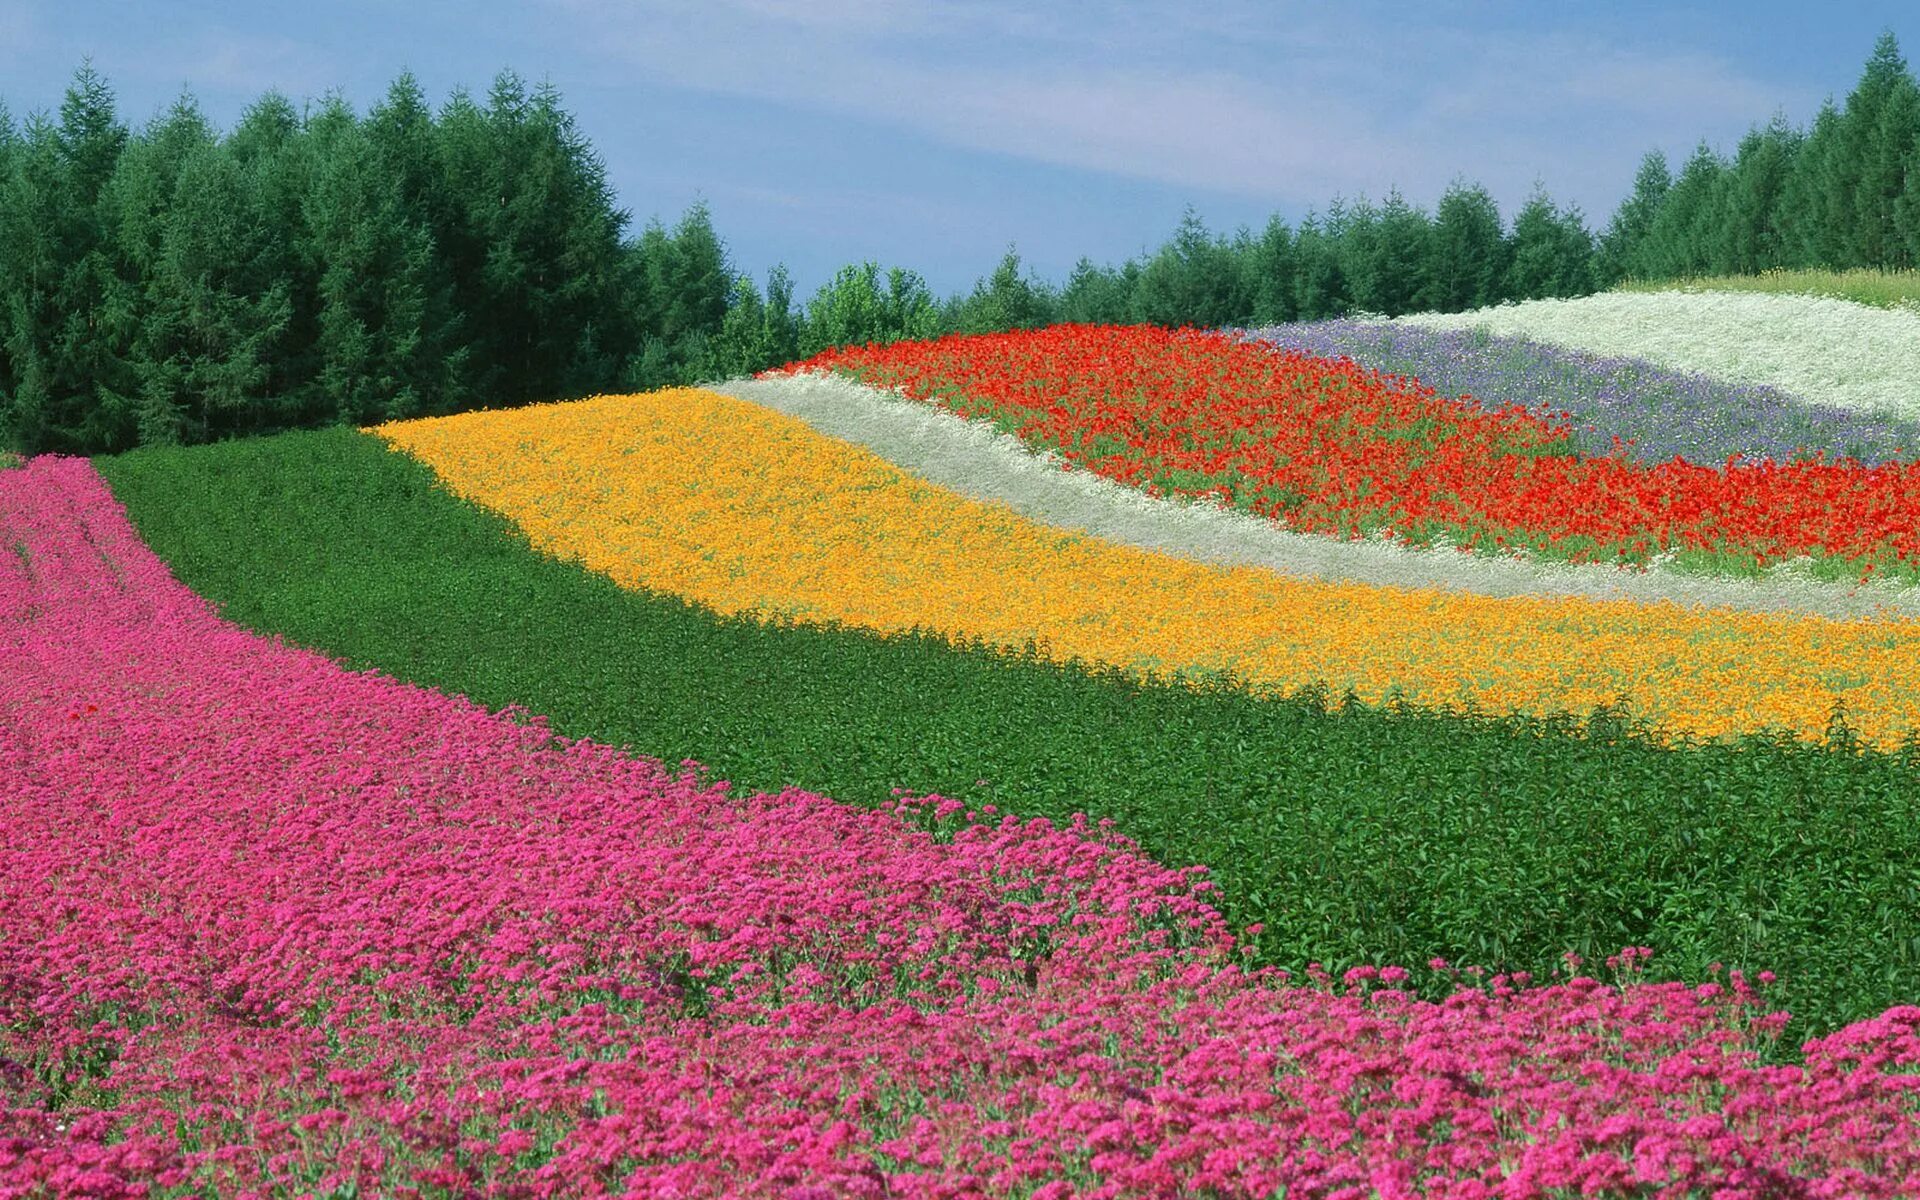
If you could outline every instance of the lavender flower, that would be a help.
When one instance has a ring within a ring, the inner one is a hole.
[[[1770,386],[1729,382],[1696,373],[1671,370],[1639,358],[1595,355],[1555,347],[1520,336],[1493,336],[1483,329],[1435,330],[1377,322],[1332,320],[1235,331],[1287,348],[1330,357],[1346,357],[1365,367],[1418,378],[1443,395],[1469,395],[1488,409],[1514,404],[1572,425],[1572,448],[1586,457],[1610,454],[1617,435],[1630,456],[1649,463],[1679,458],[1719,467],[1730,457],[1784,462],[1826,451],[1829,457],[1849,456],[1869,465],[1910,459],[1920,447],[1920,422],[1809,402]]]

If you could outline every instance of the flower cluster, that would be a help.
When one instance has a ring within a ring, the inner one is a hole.
[[[1635,982],[1636,950],[1611,963],[1623,981],[1496,979],[1433,1004],[1410,1000],[1395,967],[1307,981],[1244,971],[1198,871],[1156,866],[1107,829],[1017,821],[938,797],[903,796],[896,813],[852,809],[798,790],[744,797],[697,773],[551,734],[540,721],[359,672],[225,624],[141,545],[95,472],[81,459],[37,458],[0,488],[0,662],[0,1196],[296,1195],[673,1196],[1273,1195],[1491,1198],[1586,1194],[1897,1197],[1920,1181],[1916,1096],[1920,1009],[1902,1007],[1808,1046],[1805,1067],[1758,1067],[1751,1047],[1779,1026],[1742,978],[1693,986]]]
[[[1721,469],[1677,459],[1649,466],[1621,454],[1584,458],[1572,452],[1571,426],[1512,405],[1489,410],[1407,378],[1210,332],[1133,327],[1059,326],[1044,330],[830,350],[781,371],[839,369],[967,416],[988,416],[1032,444],[1054,449],[1070,462],[1156,494],[1214,496],[1302,531],[1359,537],[1381,531],[1422,546],[1444,538],[1466,549],[1528,550],[1571,561],[1644,564],[1659,554],[1679,552],[1763,568],[1802,556],[1843,560],[1863,578],[1880,568],[1920,563],[1920,464],[1811,461],[1728,463]]]
[[[889,635],[920,629],[1016,651],[1034,640],[1056,660],[1115,665],[1142,674],[1191,678],[1228,671],[1253,691],[1285,694],[1316,683],[1378,703],[1393,693],[1438,708],[1469,700],[1484,712],[1581,713],[1622,699],[1672,734],[1711,738],[1776,727],[1817,740],[1840,702],[1857,731],[1874,745],[1897,747],[1920,713],[1920,681],[1908,666],[1920,650],[1920,627],[1905,621],[1713,610],[1672,604],[1525,595],[1494,598],[1408,583],[1391,587],[1307,579],[1249,565],[1225,567],[1118,544],[950,492],[767,406],[698,389],[672,390],[385,424],[380,436],[430,465],[451,492],[514,520],[536,548],[636,587],[679,596],[723,614],[850,626]],[[1270,529],[1260,518],[1142,497],[1106,480],[1103,485],[1170,519],[1207,512]],[[842,412],[874,393],[847,385],[831,394]],[[828,381],[809,375],[760,382],[798,390]],[[917,445],[937,455],[940,443],[926,435]]]
[[[1467,395],[1485,405],[1519,405],[1548,413],[1565,412],[1573,425],[1573,444],[1585,455],[1607,455],[1619,440],[1634,459],[1652,464],[1674,458],[1717,467],[1730,459],[1790,461],[1825,451],[1870,465],[1920,456],[1920,421],[1826,403],[1814,403],[1765,384],[1729,382],[1697,370],[1676,370],[1633,356],[1583,353],[1520,335],[1495,336],[1482,327],[1431,329],[1399,322],[1372,322],[1341,319],[1271,326],[1250,331],[1248,336],[1323,358],[1347,357],[1373,370],[1417,378],[1443,395]]]
[[[1722,380],[1776,388],[1810,402],[1870,415],[1920,420],[1920,309],[1873,306],[1829,296],[1708,289],[1608,292],[1575,298],[1530,300],[1457,313],[1418,313],[1392,319],[1392,326],[1434,329],[1484,329],[1493,336],[1520,336],[1589,354],[1633,356],[1679,371],[1698,371]]]

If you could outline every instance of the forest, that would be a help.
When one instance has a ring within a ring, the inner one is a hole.
[[[401,75],[365,114],[336,93],[303,108],[270,91],[228,131],[216,130],[189,93],[137,130],[120,116],[109,80],[82,64],[55,112],[0,113],[0,445],[21,453],[113,453],[139,445],[199,443],[297,428],[378,421],[735,377],[842,345],[1080,322],[1218,327],[1478,308],[1507,301],[1586,294],[1625,282],[1788,269],[1909,269],[1920,263],[1920,87],[1888,31],[1842,103],[1826,102],[1803,129],[1780,114],[1752,127],[1729,156],[1703,140],[1675,173],[1659,150],[1641,160],[1630,193],[1602,229],[1538,185],[1508,221],[1485,187],[1457,177],[1429,212],[1390,189],[1383,200],[1337,198],[1293,224],[1276,214],[1261,229],[1214,233],[1191,207],[1158,250],[1115,266],[1083,258],[1060,285],[1024,273],[1016,246],[969,291],[939,299],[911,268],[850,263],[802,303],[779,265],[760,283],[736,270],[704,204],[636,230],[557,89],[502,71],[482,99],[458,89],[436,110],[412,75]]]

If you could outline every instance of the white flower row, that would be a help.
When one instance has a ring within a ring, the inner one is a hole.
[[[1672,369],[1698,372],[1733,382],[1772,385],[1806,401],[1869,413],[1920,419],[1920,311],[1874,307],[1843,299],[1802,295],[1688,289],[1656,292],[1608,292],[1580,298],[1535,300],[1451,314],[1421,313],[1396,318],[1399,322],[1433,329],[1485,328],[1496,336],[1518,335],[1581,352],[1641,357]]]
[[[1208,501],[1155,497],[1067,464],[1053,451],[1037,453],[984,419],[971,421],[925,403],[833,376],[810,374],[707,385],[718,392],[788,414],[827,436],[865,447],[913,476],[975,500],[1006,505],[1028,519],[1118,543],[1207,563],[1262,567],[1287,575],[1405,589],[1439,588],[1490,596],[1574,596],[1761,612],[1804,612],[1836,617],[1920,617],[1920,591],[1882,580],[1859,586],[1822,582],[1789,563],[1760,580],[1720,579],[1679,573],[1656,565],[1646,572],[1607,565],[1574,565],[1514,556],[1469,555],[1448,547],[1415,549],[1381,538],[1361,542],[1287,531],[1268,519]]]

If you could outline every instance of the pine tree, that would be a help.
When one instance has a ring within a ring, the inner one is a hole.
[[[1515,299],[1574,296],[1593,290],[1593,244],[1577,207],[1561,212],[1538,183],[1514,218],[1506,294]]]
[[[1037,329],[1052,323],[1057,301],[1043,283],[1022,276],[1017,248],[1010,245],[991,275],[976,281],[972,291],[953,306],[953,310],[942,322],[944,328],[967,333],[995,332],[1016,329]]]
[[[1308,321],[1342,314],[1352,307],[1342,267],[1341,240],[1347,220],[1344,203],[1336,197],[1324,222],[1310,210],[1302,222],[1295,239],[1295,258],[1296,320]]]
[[[440,397],[438,316],[450,306],[450,288],[429,227],[406,200],[406,170],[392,132],[378,133],[372,122],[360,123],[341,99],[334,97],[311,124],[316,148],[315,172],[305,214],[319,277],[319,386],[334,420],[362,424],[426,413]]]
[[[1375,251],[1377,275],[1380,281],[1381,311],[1392,316],[1431,308],[1434,286],[1430,272],[1433,259],[1433,223],[1424,210],[1407,203],[1397,188],[1390,188],[1380,211],[1379,238]]]
[[[1797,155],[1782,190],[1779,213],[1784,265],[1793,268],[1836,267],[1842,257],[1839,198],[1830,185],[1835,175],[1830,165],[1837,152],[1840,133],[1840,114],[1830,97],[1824,101]]]
[[[1615,213],[1601,242],[1599,272],[1607,284],[1629,277],[1648,278],[1654,273],[1647,242],[1655,220],[1673,185],[1665,155],[1656,149],[1645,155],[1637,171],[1632,192]]]
[[[1564,298],[1591,294],[1599,287],[1597,268],[1597,246],[1595,237],[1586,224],[1582,210],[1576,203],[1558,211],[1556,224],[1558,254],[1551,295]]]
[[[1916,144],[1908,156],[1905,165],[1905,185],[1901,196],[1896,200],[1894,210],[1895,227],[1900,236],[1910,263],[1920,264],[1920,144]]]
[[[289,322],[266,366],[258,424],[263,431],[306,426],[324,421],[327,411],[319,389],[319,266],[310,253],[314,242],[306,225],[306,196],[313,183],[313,145],[290,101],[272,90],[248,108],[223,146],[244,174],[254,222],[274,235],[256,251],[252,269],[261,281],[286,283]]]
[[[62,217],[60,168],[55,128],[43,114],[31,114],[11,150],[12,168],[0,187],[0,286],[6,289],[0,320],[4,322],[5,348],[14,382],[4,416],[6,443],[27,454],[71,447],[66,407],[57,402],[51,357],[58,314],[51,295],[63,268],[59,225]]]
[[[1362,195],[1350,203],[1339,207],[1340,222],[1335,242],[1337,258],[1353,305],[1365,313],[1381,313],[1383,306],[1379,300],[1381,290],[1376,274],[1376,247],[1379,237],[1379,213],[1366,196]]]
[[[1294,279],[1295,268],[1292,233],[1287,224],[1277,213],[1270,217],[1259,239],[1252,247],[1249,258],[1250,288],[1253,305],[1252,322],[1256,325],[1290,322],[1294,319],[1296,310]]]
[[[268,431],[266,390],[273,362],[280,357],[292,317],[291,284],[274,252],[286,235],[269,224],[251,175],[229,152],[209,146],[196,150],[182,167],[153,282],[151,322],[165,331],[176,347],[175,354],[142,382],[149,419],[159,414],[162,399],[173,402],[174,437],[193,442]],[[168,441],[144,428],[142,442]]]
[[[1781,209],[1784,194],[1802,138],[1778,112],[1765,128],[1755,127],[1741,140],[1733,165],[1724,179],[1725,193],[1721,233],[1726,272],[1749,274],[1785,266],[1791,256],[1785,243]]]
[[[1920,133],[1920,93],[1890,30],[1882,33],[1840,118],[1835,154],[1826,166],[1830,174],[1829,189],[1836,199],[1842,267],[1881,267],[1898,265],[1904,258],[1904,244],[1894,226],[1894,205],[1904,188],[1904,163]]]
[[[1920,186],[1920,180],[1909,179],[1908,166],[1920,144],[1920,86],[1900,58],[1891,33],[1884,38],[1890,60],[1899,65],[1884,94],[1877,120],[1865,134],[1861,177],[1855,199],[1855,228],[1858,232],[1860,256],[1884,268],[1901,269],[1920,263],[1907,246],[1897,207],[1903,195]]]
[[[1421,303],[1424,308],[1448,312],[1475,309],[1500,302],[1507,268],[1505,239],[1497,204],[1484,187],[1454,180],[1438,204],[1429,249],[1427,270],[1428,290]]]
[[[622,310],[641,301],[633,295],[632,261],[620,238],[628,215],[615,209],[603,166],[560,105],[557,91],[545,84],[530,93],[517,75],[505,71],[496,77],[483,112],[468,103],[449,108],[442,137],[448,174],[460,198],[470,239],[455,250],[455,259],[478,267],[461,305],[469,322],[475,358],[470,375],[496,405],[555,399],[606,388],[616,375],[620,362],[638,349],[641,326]],[[714,274],[708,293],[717,329],[731,281],[723,270]]]
[[[79,452],[130,448],[136,435],[135,381],[126,358],[138,321],[135,294],[117,272],[102,196],[118,165],[130,134],[116,115],[111,89],[89,63],[82,66],[66,92],[52,136],[53,176],[37,175],[35,188],[53,187],[54,194],[44,207],[52,237],[52,278],[38,295],[48,319],[32,351],[44,369],[47,448]]]
[[[648,259],[650,289],[658,299],[659,334],[671,343],[692,334],[716,333],[726,315],[728,273],[725,249],[713,228],[707,204],[697,201],[682,217],[670,237],[657,242],[658,252]]]
[[[371,110],[361,129],[379,192],[378,204],[399,224],[394,251],[408,261],[405,331],[396,330],[389,338],[401,340],[411,348],[392,362],[397,391],[389,413],[394,417],[455,412],[475,402],[466,368],[470,338],[456,296],[451,266],[441,250],[441,238],[457,219],[447,192],[438,136],[424,95],[412,73],[404,71],[390,86],[382,102]]]
[[[787,363],[800,357],[800,316],[792,308],[793,284],[784,264],[778,264],[770,271],[766,297],[764,323],[768,350],[765,365],[769,366]]]
[[[20,285],[7,271],[8,215],[0,208],[0,450],[6,446],[9,416],[19,384],[18,373],[7,345],[10,328],[9,311],[13,288]],[[6,203],[19,153],[20,140],[10,110],[0,100],[0,207]]]
[[[1211,238],[1204,223],[1190,205],[1186,207],[1173,236],[1142,268],[1134,299],[1134,316],[1144,322],[1167,326],[1217,327],[1245,321],[1253,309],[1246,273],[1231,243]]]
[[[1131,311],[1131,288],[1120,272],[1108,267],[1097,266],[1084,255],[1076,263],[1060,296],[1060,319],[1068,323],[1091,324],[1119,324],[1129,320]]]
[[[767,362],[765,305],[751,276],[742,274],[734,279],[728,300],[728,307],[719,332],[706,343],[707,352],[696,373],[699,380],[718,380],[748,375],[772,364]]]
[[[1688,159],[1653,219],[1637,259],[1648,278],[1665,279],[1704,273],[1712,268],[1713,244],[1718,231],[1716,207],[1726,164],[1707,142],[1701,141]]]
[[[655,220],[626,248],[625,285],[628,304],[634,311],[640,346],[627,370],[632,386],[655,387],[691,381],[698,372],[697,364],[714,353],[708,343],[722,335],[729,309],[732,287],[724,246],[714,231],[705,202],[695,203],[670,234]],[[635,364],[644,364],[646,369],[635,371]]]
[[[179,217],[178,183],[188,160],[215,147],[215,135],[191,94],[183,94],[168,111],[129,142],[100,198],[119,278],[135,302],[134,328],[126,358],[135,382],[130,399],[140,444],[173,444],[183,440],[174,376],[181,351],[180,333],[171,322],[159,279],[168,225]]]

